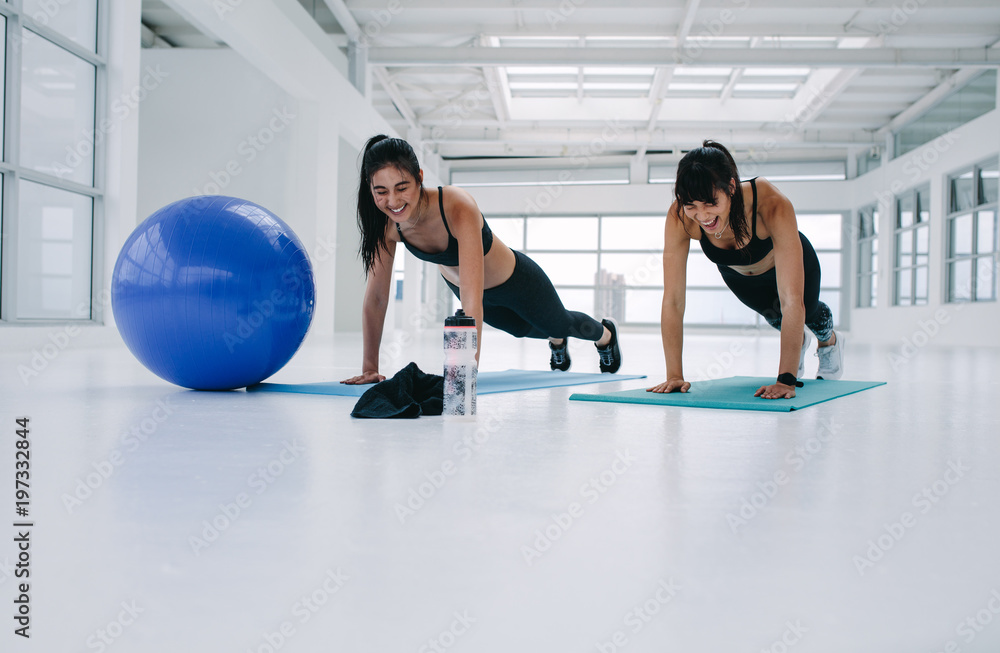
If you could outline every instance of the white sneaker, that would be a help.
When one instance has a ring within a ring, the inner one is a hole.
[[[836,344],[825,347],[818,347],[817,351],[815,355],[819,358],[819,365],[816,379],[835,380],[840,379],[843,374],[843,360],[844,340],[842,335],[836,333]]]
[[[805,374],[805,358],[807,350],[811,343],[812,338],[809,332],[805,331],[800,353],[800,360],[798,368],[797,378],[802,379]]]

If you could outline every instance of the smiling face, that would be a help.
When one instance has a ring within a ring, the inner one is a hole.
[[[696,222],[707,234],[718,235],[725,230],[729,222],[729,215],[731,207],[731,200],[728,194],[716,188],[714,202],[704,202],[693,200],[682,207],[685,217]]]
[[[404,223],[415,217],[421,195],[422,171],[418,180],[408,173],[394,166],[390,165],[380,169],[371,176],[371,191],[376,206],[390,219],[397,223]]]

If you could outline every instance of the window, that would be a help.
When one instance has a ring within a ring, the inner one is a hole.
[[[978,301],[995,301],[997,296],[996,268],[998,247],[997,242],[998,174],[998,161],[994,159],[948,177],[947,248],[946,252],[947,302]]]
[[[964,86],[951,94],[921,116],[894,133],[894,156],[901,156],[934,139],[996,108],[997,80],[997,70],[989,70],[975,77]]]
[[[488,222],[495,235],[511,248],[523,251],[537,262],[551,279],[566,308],[601,317],[614,317],[620,324],[634,326],[659,326],[663,289],[662,263],[664,215],[599,215],[567,216],[526,216],[487,216]],[[692,243],[688,263],[685,323],[694,326],[766,326],[766,321],[738,300],[726,286],[715,265],[708,261],[696,243]],[[844,217],[840,214],[799,214],[799,229],[812,241],[820,260],[824,282],[820,296],[839,320],[841,303],[841,228]]]
[[[877,232],[879,217],[877,205],[870,205],[859,210],[857,228],[857,257],[858,265],[856,279],[857,283],[856,306],[860,308],[872,307],[876,305],[878,275],[878,236]]]
[[[902,195],[896,199],[896,218],[894,232],[894,299],[893,304],[898,306],[925,305],[928,300],[930,194],[929,185]]]
[[[103,88],[106,69],[98,28],[100,13],[97,0],[75,0],[71,2],[45,2],[24,0],[20,3],[0,3],[0,19],[4,26],[2,55],[6,71],[3,88],[3,149],[0,221],[5,236],[0,247],[0,321],[28,323],[40,320],[90,320],[94,317],[93,300],[94,233],[99,231],[102,183],[98,162],[102,161],[103,135],[97,132],[96,125],[105,125],[97,100],[98,90]]]

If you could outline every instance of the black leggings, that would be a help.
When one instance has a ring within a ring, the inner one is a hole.
[[[741,302],[764,317],[771,326],[780,330],[781,322],[780,300],[778,293],[775,267],[757,276],[747,276],[736,272],[727,266],[720,265],[719,269],[726,284]],[[806,237],[799,233],[803,251],[804,281],[803,301],[805,308],[805,324],[821,342],[829,340],[833,332],[833,317],[830,308],[819,300],[821,273],[818,258],[814,249]]]
[[[604,328],[600,322],[583,313],[566,310],[550,280],[538,264],[521,252],[514,250],[515,267],[509,279],[498,286],[485,290],[483,297],[484,322],[514,336],[543,339],[572,337],[596,342],[602,337]],[[446,279],[446,283],[457,297],[461,300],[459,288]]]

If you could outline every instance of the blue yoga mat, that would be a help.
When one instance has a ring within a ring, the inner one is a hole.
[[[556,371],[513,370],[482,372],[477,376],[477,394],[486,394],[596,383],[603,383],[646,378],[645,375],[602,374],[596,373],[571,373]],[[246,388],[248,392],[281,392],[359,397],[374,385],[348,385],[337,382],[322,382],[318,383],[291,384],[263,383]]]
[[[574,393],[569,399],[580,401],[650,404],[656,405],[783,412],[789,412],[882,385],[884,382],[838,381],[826,380],[803,380],[804,386],[796,389],[796,396],[792,399],[765,399],[753,396],[756,389],[774,382],[773,377],[752,377],[739,376],[693,383],[688,393],[652,393],[643,388],[608,393],[590,394]]]

